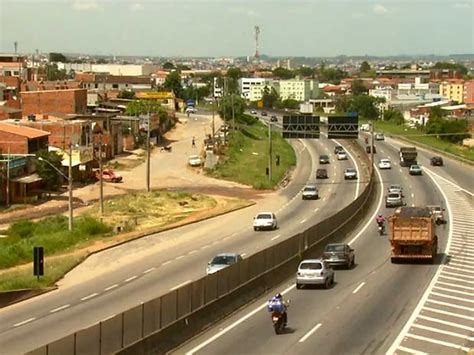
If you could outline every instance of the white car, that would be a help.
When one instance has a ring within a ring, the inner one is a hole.
[[[216,272],[235,263],[242,261],[243,259],[241,255],[236,253],[222,253],[224,254],[219,254],[214,257],[208,264],[207,269],[206,267],[206,272],[208,275]]]
[[[357,179],[357,170],[354,168],[346,168],[344,174],[344,179]]]
[[[296,286],[298,290],[304,285],[322,285],[326,288],[330,288],[334,283],[335,274],[334,271],[325,260],[321,259],[307,259],[300,262],[297,272],[296,277]]]
[[[375,140],[379,141],[383,141],[384,139],[384,134],[382,133],[376,133],[375,136]]]
[[[251,114],[257,114],[257,111],[255,110],[251,110]]]
[[[388,159],[380,159],[379,163],[378,166],[379,164],[379,169],[391,169],[391,161]]]
[[[337,160],[345,160],[349,159],[347,157],[347,153],[344,151],[340,151],[336,153],[337,157]]]
[[[259,212],[254,218],[253,227],[255,231],[266,229],[272,230],[277,229],[277,219],[274,213],[270,212]]]
[[[199,155],[191,155],[188,160],[189,165],[193,167],[197,167],[202,165],[202,161]]]

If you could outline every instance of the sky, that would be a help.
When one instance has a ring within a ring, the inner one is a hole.
[[[30,53],[37,49],[42,53],[53,52],[110,55],[178,56],[191,57],[252,56],[255,52],[254,26],[258,25],[260,29],[260,53],[273,56],[297,56],[320,57],[343,55],[376,55],[380,56],[434,54],[438,55],[474,53],[474,0],[228,0],[0,0],[0,52],[14,52],[14,42],[18,41],[18,53]]]

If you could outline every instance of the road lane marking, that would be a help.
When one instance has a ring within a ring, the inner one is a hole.
[[[98,295],[98,293],[93,293],[80,299],[82,301],[84,301],[92,298]]]
[[[368,219],[366,223],[356,236],[351,240],[347,244],[352,245],[366,230],[373,222],[373,221],[381,208],[383,200],[384,195],[383,193],[384,189],[383,180],[380,172],[378,168],[373,170],[377,173],[380,183],[380,187],[381,191],[378,202],[377,207],[373,215]]]
[[[322,326],[322,323],[318,323],[317,325],[312,328],[309,332],[302,337],[299,341],[301,343],[303,342],[310,336],[318,329]]]
[[[241,255],[243,258],[246,254],[247,253],[242,253]]]
[[[61,306],[54,309],[50,310],[50,313],[54,313],[67,308],[70,307],[70,304],[66,304],[66,305]]]
[[[13,326],[16,327],[23,325],[35,320],[37,318],[32,317],[34,318],[30,318],[24,321],[14,324]]]
[[[175,286],[170,289],[170,291],[173,291],[181,287],[186,285],[187,284],[191,282],[191,280],[186,280],[188,281],[185,281],[182,283]]]
[[[474,332],[474,327],[471,327],[463,325],[456,323],[451,322],[436,318],[428,317],[429,316],[420,315],[418,318],[432,322],[438,323],[446,325],[453,327],[456,327],[462,329],[467,330],[471,332]]]
[[[354,289],[352,293],[355,294],[365,285],[365,282],[361,282],[361,283],[355,290]]]
[[[271,238],[271,240],[275,240],[279,238],[281,235],[282,234],[280,234],[276,236]]]
[[[357,173],[358,178],[359,177],[357,182],[356,184],[356,188],[354,200],[359,196],[359,191],[361,182],[359,180],[361,176],[358,164],[357,163],[356,159],[354,159],[353,155],[348,151],[350,150],[346,150],[347,155],[348,154],[354,165]],[[337,140],[333,139],[332,140],[332,141],[339,145],[342,145]]]
[[[469,303],[473,303],[474,305],[474,300],[469,300],[465,298],[460,297],[452,296],[445,294],[433,291],[431,294],[432,295],[438,296],[440,297],[452,299],[458,301],[466,302]]]
[[[474,307],[470,307],[460,306],[453,303],[449,303],[435,300],[431,299],[428,299],[427,302],[432,303],[443,306],[465,310],[470,311],[474,311]]]
[[[108,291],[115,288],[119,286],[118,284],[113,284],[115,285],[112,285],[104,289],[104,291]]]
[[[455,262],[451,262],[447,265],[451,265],[457,267],[462,267],[466,269],[465,271],[470,272],[472,271],[467,269],[474,269],[474,266],[470,266],[463,264]]]
[[[181,255],[177,257],[176,256],[175,260],[179,260],[185,257],[185,255]]]
[[[409,348],[402,346],[398,346],[400,347],[396,348],[404,352],[416,355],[430,355],[427,353],[419,351]]]
[[[442,287],[443,286],[436,286],[436,284],[434,288],[435,288],[439,290],[451,292],[460,294],[462,295],[473,296],[473,293],[471,292],[467,292],[455,290],[450,289]],[[470,301],[470,302],[474,302],[474,301]]]
[[[210,247],[210,245],[204,245],[206,246],[202,246],[201,249],[205,249]]]
[[[320,209],[318,208],[316,208],[315,207],[314,212],[316,212]]]
[[[411,197],[414,198],[415,197],[414,193],[411,193]]]
[[[406,337],[408,337],[413,338],[419,340],[428,342],[453,348],[462,350],[463,351],[468,352],[470,349],[466,347],[459,345],[443,341],[430,338],[413,334],[407,332]]]
[[[440,281],[438,281],[437,284],[445,285],[451,287],[467,289],[472,290],[474,291],[474,287],[465,286],[457,284],[451,283]],[[471,294],[473,294],[472,292]]]
[[[174,260],[169,260],[165,262],[160,265],[164,266],[172,262]]]
[[[152,267],[148,269],[144,271],[143,270],[143,274],[146,274],[153,271],[154,269],[155,271],[155,267]]]
[[[133,276],[132,276],[124,280],[126,281],[123,282],[129,282],[137,278],[137,276],[135,275]]]
[[[306,219],[304,219],[300,221],[300,224],[302,224],[306,222]]]
[[[186,355],[191,355],[203,348],[231,330],[254,315],[262,310],[267,307],[267,301],[252,311],[247,314],[225,328],[216,334],[195,347],[186,353]],[[294,284],[280,293],[283,295],[291,291],[296,285]]]
[[[197,252],[197,250],[193,250],[189,252],[188,255],[189,255],[193,254]],[[228,237],[227,236],[227,238],[228,238]]]
[[[467,316],[451,312],[436,309],[429,307],[425,307],[425,306],[421,308],[423,309],[434,313],[437,313],[454,317],[456,317],[468,320],[474,321],[474,317]]]
[[[472,277],[465,275],[461,275],[457,273],[453,273],[443,270],[443,274],[439,276],[445,278],[452,280],[457,281],[474,284],[474,281],[472,281],[464,279],[456,278],[458,277],[445,276],[445,274],[463,277],[470,279],[474,279],[474,277]]]

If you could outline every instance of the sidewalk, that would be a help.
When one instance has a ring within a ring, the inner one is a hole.
[[[154,149],[151,154],[151,170],[150,185],[152,189],[163,189],[187,191],[249,199],[257,199],[265,192],[252,189],[251,187],[228,181],[211,178],[203,175],[199,168],[192,168],[187,165],[188,156],[195,154],[200,154],[204,138],[208,133],[212,132],[212,116],[196,114],[189,117],[184,114],[177,113],[178,121],[175,128],[165,134],[164,137],[172,147],[172,152],[160,151],[159,147]],[[6,213],[0,213],[0,228],[6,228],[7,223],[24,218],[37,218],[66,212],[68,207],[68,191],[37,206],[33,206]],[[146,161],[133,168],[128,170],[113,169],[123,176],[123,182],[116,184],[106,182],[102,185],[105,199],[135,191],[144,191],[146,187]],[[99,200],[99,182],[81,187],[75,187],[73,191],[74,209],[89,205]],[[114,160],[124,165],[131,160],[138,158],[139,149],[134,154],[118,157]],[[215,122],[216,129],[223,123],[216,115]],[[192,140],[195,136],[196,146],[192,148]]]

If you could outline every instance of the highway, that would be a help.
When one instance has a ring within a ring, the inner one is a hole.
[[[307,182],[314,183],[319,153],[331,153],[335,144],[321,141],[293,141],[299,162],[290,182],[285,188],[260,201],[254,206],[226,215],[150,236],[104,252],[89,258],[85,265],[106,265],[105,271],[96,276],[78,275],[85,281],[0,310],[0,348],[8,354],[28,351],[140,304],[204,275],[207,262],[218,252],[239,252],[245,257],[302,230],[342,208],[353,200],[367,180],[361,183],[344,181],[343,174],[344,167],[355,166],[353,161],[333,161],[328,165],[329,179],[318,184],[321,198],[315,201],[302,201],[300,191]],[[278,218],[279,229],[268,232],[254,232],[252,228],[252,218],[258,211],[274,211]]]
[[[472,335],[474,331],[473,285],[474,236],[471,231],[474,226],[474,209],[471,196],[458,196],[459,189],[473,187],[464,177],[472,174],[472,167],[460,167],[459,163],[448,161],[447,166],[456,166],[447,173],[445,168],[429,168],[428,158],[433,155],[421,152],[419,161],[426,166],[424,176],[409,176],[407,168],[400,169],[398,165],[398,145],[389,139],[388,142],[377,142],[377,159],[388,157],[392,160],[392,169],[381,171],[382,184],[399,183],[403,186],[407,204],[421,206],[431,204],[441,204],[446,207],[452,219],[448,225],[437,227],[441,251],[451,247],[451,265],[443,267],[445,253],[441,253],[434,265],[420,264],[390,264],[390,251],[387,237],[378,235],[375,224],[370,220],[380,209],[386,217],[390,211],[381,206],[372,212],[366,229],[358,230],[346,238],[356,252],[356,267],[351,270],[336,270],[336,285],[328,290],[313,288],[295,289],[294,276],[274,290],[176,350],[175,354],[216,354],[225,352],[252,354],[378,354],[433,353],[453,354],[473,346]],[[289,310],[289,327],[284,334],[275,336],[265,302],[275,293],[281,290],[292,301]],[[460,186],[447,182],[453,175],[458,177]]]

